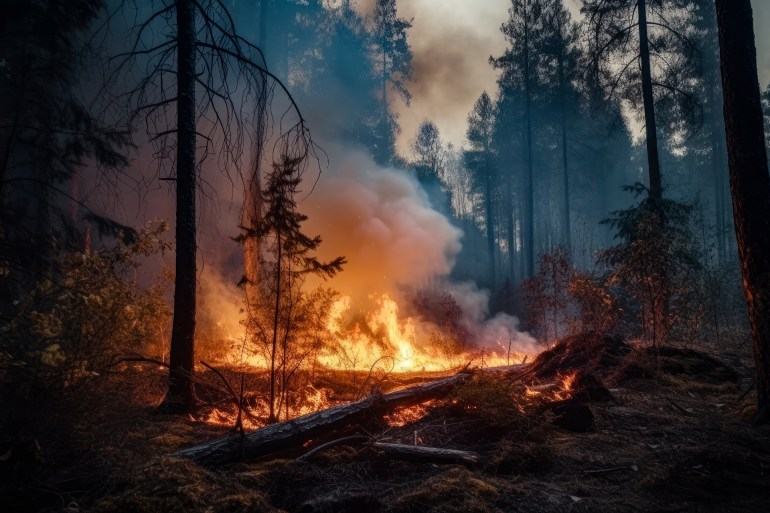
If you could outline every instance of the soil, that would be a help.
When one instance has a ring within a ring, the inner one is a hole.
[[[337,446],[302,462],[295,459],[306,448],[270,461],[245,462],[225,468],[209,469],[169,456],[175,450],[227,433],[228,427],[213,426],[189,417],[169,417],[137,402],[138,394],[124,394],[80,423],[71,438],[78,456],[70,461],[47,465],[37,479],[5,483],[2,492],[11,511],[116,512],[373,512],[719,512],[764,512],[770,503],[770,427],[750,426],[753,393],[745,393],[751,383],[751,371],[738,359],[669,347],[657,352],[633,347],[620,340],[589,335],[557,345],[526,368],[510,372],[482,372],[448,398],[360,430],[376,440],[475,451],[482,456],[476,467],[406,462],[386,459],[365,443]],[[577,432],[559,427],[552,403],[570,399],[589,409],[593,419],[586,432]],[[123,379],[135,384],[138,371],[127,372]],[[566,391],[564,381],[569,374],[573,388]],[[391,387],[401,384],[393,377]],[[415,376],[402,378],[414,383]]]

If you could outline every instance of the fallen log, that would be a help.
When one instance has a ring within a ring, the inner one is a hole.
[[[463,372],[449,377],[385,394],[374,394],[354,403],[340,405],[312,413],[287,421],[274,424],[243,434],[233,434],[175,452],[175,456],[186,458],[207,466],[218,466],[246,459],[250,460],[260,458],[273,453],[299,447],[308,442],[336,431],[344,431],[363,425],[376,418],[391,412],[396,408],[412,406],[446,395],[450,390],[470,377],[471,373]]]
[[[378,442],[375,442],[370,445],[376,450],[388,457],[401,460],[424,463],[455,464],[463,464],[468,466],[472,466],[478,463],[480,459],[480,455],[474,452],[442,448]]]

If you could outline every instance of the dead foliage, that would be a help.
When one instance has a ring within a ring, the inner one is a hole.
[[[597,333],[589,332],[564,338],[537,356],[532,365],[534,375],[540,379],[552,378],[580,370],[605,374],[621,365],[632,349],[621,337],[613,335],[602,335]]]

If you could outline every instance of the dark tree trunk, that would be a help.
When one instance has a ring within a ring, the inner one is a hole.
[[[711,166],[714,197],[714,214],[715,236],[717,255],[717,264],[726,263],[726,241],[725,202],[724,187],[727,169],[723,156],[723,136],[724,130],[723,119],[720,113],[722,109],[722,99],[720,95],[718,80],[720,80],[716,66],[709,66],[707,76],[707,80],[709,84],[709,93],[708,102],[710,106],[711,118],[710,116],[711,132],[710,142],[711,150]]]
[[[757,377],[758,422],[767,422],[770,418],[770,176],[768,172],[754,35],[752,10],[750,0],[716,0],[719,33],[724,104],[724,113],[734,219],[739,257],[752,334]]]
[[[281,304],[281,284],[282,262],[282,252],[283,248],[281,238],[280,226],[276,233],[276,245],[277,251],[275,277],[276,275],[275,296],[273,326],[273,330],[270,355],[271,359],[270,371],[269,408],[269,414],[268,423],[275,423],[278,419],[275,411],[276,391],[276,383],[277,375],[276,366],[279,319]]]
[[[485,203],[486,225],[487,249],[488,249],[490,270],[490,286],[491,290],[495,290],[496,286],[495,257],[495,248],[494,225],[492,207],[492,183],[491,168],[488,157],[490,151],[488,147],[485,150],[485,195],[484,199]]]
[[[646,130],[646,142],[648,162],[650,198],[658,201],[662,199],[662,185],[656,126],[655,112],[650,60],[646,7],[646,0],[638,0],[639,21],[640,54],[642,77],[642,88]]]
[[[509,274],[511,282],[516,280],[516,274],[515,265],[516,267],[515,250],[516,246],[515,242],[514,218],[513,195],[512,181],[513,177],[509,175],[507,182],[507,189],[505,201],[506,205],[507,238],[508,242],[509,268]]]
[[[529,40],[529,8],[525,13],[524,51],[525,63],[524,62],[525,97],[526,135],[527,157],[527,180],[525,186],[526,208],[525,215],[527,222],[527,226],[525,230],[526,272],[525,279],[535,275],[534,256],[535,252],[534,247],[534,196],[532,142],[531,101],[530,55]]]
[[[190,412],[195,409],[196,401],[193,378],[194,368],[194,346],[196,303],[196,258],[197,254],[196,235],[196,159],[195,82],[195,3],[191,0],[177,0],[177,6],[177,156],[177,168],[176,187],[177,196],[176,217],[176,270],[173,323],[170,353],[170,370],[169,389],[166,402],[171,412]]]
[[[721,136],[717,131],[721,129],[721,125],[717,125],[713,130],[711,139],[712,163],[711,161],[714,193],[715,223],[715,234],[717,250],[717,261],[721,264],[726,262],[725,226],[723,185],[724,179],[724,169],[722,160],[719,156],[721,153],[721,148],[718,140]]]
[[[564,56],[563,54],[564,42],[560,40],[559,61],[559,83],[560,87],[561,131],[562,160],[563,166],[563,217],[564,243],[569,254],[572,254],[571,231],[570,208],[569,174],[567,140],[567,117],[566,86],[564,72]],[[560,26],[559,30],[564,30]]]
[[[381,142],[384,147],[390,136],[390,131],[388,119],[389,115],[387,91],[388,74],[387,73],[387,60],[388,48],[384,29],[381,43],[382,47],[382,64],[383,68],[382,75],[382,140]],[[392,162],[392,156],[390,153],[390,146],[387,147],[387,162]],[[383,157],[386,152],[383,150]]]

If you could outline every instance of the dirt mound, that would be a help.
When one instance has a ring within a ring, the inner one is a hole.
[[[673,375],[685,375],[698,381],[715,384],[724,383],[736,383],[740,377],[739,373],[731,367],[708,354],[691,349],[663,346],[657,350],[650,348],[646,350],[651,357],[658,357],[658,371]]]
[[[601,335],[597,333],[584,333],[573,336],[567,337],[559,341],[551,348],[541,353],[532,363],[533,375],[542,379],[551,378],[579,371],[584,371],[601,375],[605,375],[618,367],[626,356],[632,352],[632,348],[620,337],[612,335]]]

